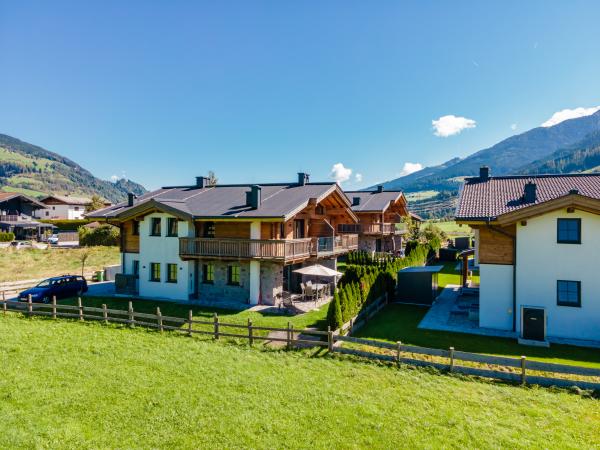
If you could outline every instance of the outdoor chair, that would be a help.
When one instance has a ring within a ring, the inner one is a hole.
[[[315,296],[315,292],[313,288],[312,284],[307,284],[305,294],[304,292],[304,297],[312,300]]]

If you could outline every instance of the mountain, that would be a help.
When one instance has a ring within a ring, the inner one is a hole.
[[[87,196],[97,194],[112,202],[118,202],[124,200],[130,191],[139,196],[147,191],[142,185],[132,181],[123,179],[113,182],[97,178],[88,171],[69,159],[63,156],[4,134],[0,134],[0,190],[22,192],[29,195],[38,196],[49,194],[73,194]]]
[[[600,132],[600,110],[593,115],[567,120],[551,127],[538,127],[521,134],[510,137],[488,148],[479,151],[463,159],[456,158],[438,166],[424,168],[421,171],[383,183],[385,188],[402,189],[408,192],[427,190],[448,191],[457,192],[463,177],[477,175],[480,167],[486,165],[490,167],[493,175],[501,175],[512,174],[522,170],[526,170],[526,166],[543,160],[559,150],[579,148],[589,135]]]
[[[596,132],[589,135],[584,139],[576,144],[564,149],[559,150],[546,157],[522,167],[517,173],[524,174],[551,174],[581,172],[596,172],[600,171],[600,132]]]

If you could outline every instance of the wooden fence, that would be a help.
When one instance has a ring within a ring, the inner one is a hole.
[[[223,337],[247,339],[251,346],[257,340],[284,342],[288,349],[300,346],[319,346],[327,349],[331,352],[388,362],[423,367],[432,367],[439,370],[524,384],[534,384],[544,386],[571,387],[575,386],[585,389],[600,390],[600,369],[532,361],[523,356],[516,358],[494,356],[458,351],[451,347],[447,350],[430,348],[351,337],[330,330],[296,329],[288,322],[287,328],[255,326],[250,319],[246,324],[222,323],[216,313],[211,319],[195,318],[191,309],[187,318],[162,315],[159,306],[154,314],[133,311],[133,302],[129,302],[127,310],[109,309],[106,304],[96,307],[83,306],[81,299],[74,305],[57,304],[55,297],[50,304],[33,303],[30,298],[28,302],[20,302],[13,300],[0,300],[2,312],[17,311],[29,317],[36,315],[50,317],[54,319],[61,317],[76,319],[80,321],[91,320],[154,328],[160,331],[170,330],[188,335],[201,334],[211,336],[215,341]],[[372,304],[360,321],[366,321],[386,304],[381,300]],[[560,378],[544,375],[550,373],[595,378],[591,380]],[[286,337],[270,337],[260,332],[284,332]],[[479,365],[475,366],[461,365],[461,361]],[[343,344],[349,344],[360,348],[347,348]],[[194,325],[203,325],[205,329],[194,328]],[[493,365],[497,370],[486,368]],[[429,359],[418,359],[424,356]]]

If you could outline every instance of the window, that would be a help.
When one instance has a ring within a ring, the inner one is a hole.
[[[239,285],[240,283],[240,266],[238,265],[232,265],[228,266],[228,284],[231,285]]]
[[[203,237],[206,238],[214,238],[215,236],[215,223],[213,222],[204,222],[203,227]]]
[[[79,211],[79,207],[77,206],[75,206],[74,209],[74,211]]]
[[[152,218],[151,225],[151,236],[161,236],[161,218]]]
[[[49,211],[46,211],[45,214],[45,216],[49,216]]]
[[[557,226],[557,243],[581,244],[581,219],[558,219]]]
[[[155,282],[160,282],[161,276],[161,267],[160,263],[150,263],[150,281]]]
[[[167,264],[167,282],[172,283],[177,283],[177,274],[178,268],[177,264]]]
[[[178,235],[178,219],[174,218],[168,218],[168,223],[167,221],[168,227],[167,232],[167,236],[172,237],[177,237]]]
[[[581,307],[581,281],[575,281],[557,280],[557,305],[562,306],[568,306]]]
[[[133,260],[132,263],[132,273],[134,276],[139,277],[139,260]]]
[[[304,238],[305,236],[305,223],[303,219],[298,219],[294,220],[294,238],[297,239]]]
[[[204,264],[203,267],[203,283],[208,284],[213,284],[214,282],[214,268],[213,264]]]
[[[285,223],[283,222],[280,223],[279,235],[279,239],[285,239],[286,235],[285,230]]]
[[[132,223],[132,235],[137,236],[139,235],[139,221],[135,220]]]

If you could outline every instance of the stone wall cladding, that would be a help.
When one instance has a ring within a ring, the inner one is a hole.
[[[234,262],[240,265],[240,285],[236,286],[228,285],[228,266],[235,263],[224,261],[203,261],[200,265],[200,283],[199,287],[200,295],[200,300],[219,301],[219,300],[234,301],[238,301],[242,303],[249,303],[249,262]],[[210,264],[214,265],[214,283],[210,284],[202,283],[203,277],[204,264]]]
[[[270,305],[276,305],[278,301],[278,296],[283,292],[283,264],[270,262],[261,262],[260,272],[261,288],[261,304]]]

